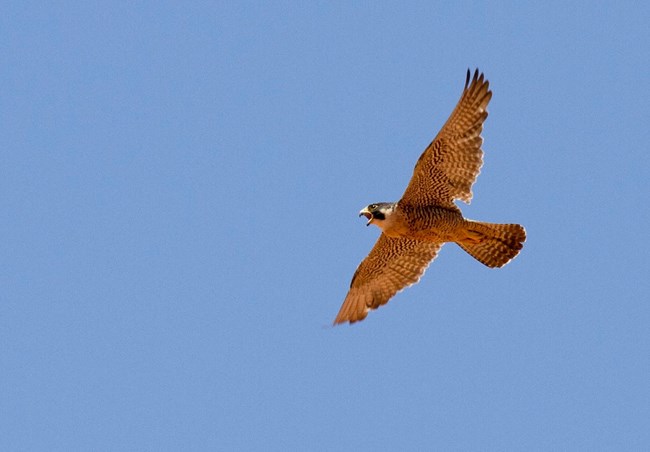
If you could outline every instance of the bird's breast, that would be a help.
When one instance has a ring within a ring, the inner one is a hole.
[[[460,211],[436,206],[427,207],[407,208],[401,211],[401,218],[399,232],[406,236],[419,240],[437,242],[443,242],[454,241],[457,234],[457,230],[462,226],[464,221]]]

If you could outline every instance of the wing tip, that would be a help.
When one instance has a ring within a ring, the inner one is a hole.
[[[337,326],[346,322],[350,324],[350,325],[363,320],[367,317],[368,312],[363,313],[359,315],[354,316],[347,312],[343,312],[343,307],[333,322],[331,326]]]
[[[333,322],[333,326],[348,322],[351,324],[365,319],[370,311],[367,300],[364,300],[363,296],[360,297],[357,289],[351,288],[346,297],[336,317]]]
[[[467,70],[466,76],[465,89],[471,88],[472,86],[477,85],[481,86],[485,84],[486,90],[489,88],[489,82],[486,78],[484,73],[477,68],[474,69],[473,77],[471,74],[471,70],[469,67]],[[470,76],[471,78],[471,84],[470,81]]]
[[[467,69],[465,86],[461,98],[471,98],[473,102],[485,109],[492,98],[492,92],[489,86],[489,82],[483,73],[476,67],[474,71],[473,76],[471,76],[471,69]]]

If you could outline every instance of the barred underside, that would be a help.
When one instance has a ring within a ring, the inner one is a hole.
[[[469,203],[472,198],[471,188],[479,173],[483,162],[482,139],[481,135],[483,124],[488,115],[487,106],[492,96],[488,81],[476,70],[470,84],[469,71],[465,87],[457,105],[445,124],[436,137],[422,154],[415,167],[412,179],[402,197],[402,202],[414,205],[430,205],[453,206],[453,201],[457,199]]]
[[[353,323],[365,318],[370,310],[375,309],[384,304],[399,291],[419,281],[428,266],[438,253],[442,243],[425,242],[402,238],[391,238],[382,234],[369,254],[358,267],[352,280],[350,289],[334,322],[335,324],[345,322]]]

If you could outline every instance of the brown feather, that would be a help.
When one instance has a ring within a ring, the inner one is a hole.
[[[346,322],[354,323],[365,318],[371,309],[375,309],[384,304],[399,291],[419,281],[431,261],[435,258],[443,243],[437,243],[425,242],[402,238],[391,238],[382,234],[369,254],[358,267],[351,281],[350,289],[340,310],[334,322],[336,324]]]
[[[484,80],[484,76],[476,71],[469,86],[469,71],[465,88],[458,103],[445,124],[436,137],[423,153],[416,164],[412,178],[400,201],[401,204],[454,206],[453,201],[459,199],[467,203],[471,202],[472,194],[471,188],[479,173],[483,162],[482,139],[481,134],[483,124],[488,115],[486,108],[492,96],[488,82]]]

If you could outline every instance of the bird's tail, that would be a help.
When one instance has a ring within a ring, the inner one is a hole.
[[[491,268],[503,266],[516,256],[523,247],[523,243],[526,239],[526,233],[523,226],[516,224],[498,224],[470,221],[467,228],[468,235],[471,239],[457,242],[457,244],[469,254],[483,264]]]

